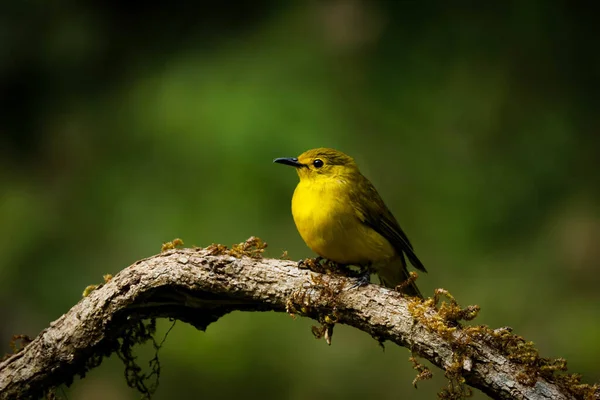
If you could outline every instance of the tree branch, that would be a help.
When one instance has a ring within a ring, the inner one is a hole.
[[[334,323],[347,324],[370,334],[381,342],[388,340],[409,349],[447,371],[447,376],[459,382],[463,377],[466,383],[497,399],[551,399],[600,398],[598,386],[580,385],[576,377],[555,374],[556,364],[528,353],[535,361],[527,361],[522,353],[511,354],[512,349],[525,342],[505,329],[495,330],[484,327],[463,327],[455,320],[476,313],[475,308],[460,311],[452,300],[436,309],[434,298],[424,302],[403,297],[398,293],[373,284],[348,291],[351,282],[347,277],[321,274],[298,268],[295,262],[255,257],[239,254],[235,257],[223,247],[213,246],[206,249],[170,250],[135,263],[92,292],[61,317],[52,323],[21,351],[0,363],[0,399],[38,398],[50,389],[63,383],[70,384],[75,377],[98,365],[103,357],[119,349],[119,341],[129,326],[145,318],[166,317],[184,320],[201,330],[233,310],[294,312],[319,320],[324,328],[317,331],[329,340]]]

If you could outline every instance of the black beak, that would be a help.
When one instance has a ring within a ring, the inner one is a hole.
[[[305,166],[303,165],[305,164],[299,163],[297,158],[277,158],[273,160],[274,163],[278,163],[291,166],[292,166],[297,168]]]

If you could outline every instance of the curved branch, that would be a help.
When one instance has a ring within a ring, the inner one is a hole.
[[[7,399],[38,397],[51,388],[72,381],[75,376],[98,364],[102,357],[115,351],[115,342],[134,318],[167,317],[180,319],[202,330],[225,314],[233,310],[290,312],[301,310],[302,314],[322,321],[325,325],[324,334],[329,336],[334,322],[350,325],[366,332],[381,341],[388,340],[410,349],[442,369],[458,371],[468,384],[481,390],[496,399],[571,399],[581,397],[548,376],[537,376],[533,381],[521,379],[532,371],[514,360],[479,331],[479,337],[472,335],[466,340],[467,331],[455,323],[443,319],[430,300],[426,302],[404,298],[398,293],[376,285],[367,285],[358,289],[346,290],[349,282],[347,277],[321,274],[298,268],[290,261],[242,256],[237,258],[215,248],[170,250],[137,262],[123,270],[108,282],[92,292],[42,332],[20,352],[0,363],[0,398]]]

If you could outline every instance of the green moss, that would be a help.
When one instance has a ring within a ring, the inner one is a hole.
[[[320,326],[312,326],[311,331],[317,339],[325,338],[326,342],[330,345],[334,326],[339,321],[338,305],[339,301],[338,297],[339,293],[343,290],[344,282],[338,282],[333,286],[323,274],[311,275],[311,281],[312,285],[308,288],[304,288],[296,290],[290,295],[286,302],[286,310],[294,319],[297,314],[307,316],[317,320]],[[315,303],[324,304],[328,304],[329,311],[324,313],[318,313],[310,305]]]
[[[16,334],[18,335],[13,335],[9,343],[12,353],[6,353],[0,360],[3,361],[7,359],[11,356],[20,352],[30,343],[31,343],[33,339],[27,335],[23,334]]]
[[[412,285],[418,278],[418,274],[414,271],[410,271],[412,272],[409,272],[409,277],[398,285],[393,289],[403,294],[404,294],[405,289]]]
[[[512,333],[512,329],[508,327],[492,329],[485,325],[469,326],[463,326],[460,321],[471,321],[476,317],[480,309],[476,304],[462,309],[455,299],[446,289],[436,289],[434,297],[423,301],[416,299],[411,299],[408,307],[415,319],[432,331],[437,333],[451,345],[453,352],[453,362],[446,368],[445,375],[448,379],[448,386],[438,394],[441,399],[455,399],[471,396],[470,390],[466,387],[463,375],[463,364],[471,355],[469,344],[474,341],[487,343],[490,347],[494,348],[512,362],[523,366],[523,371],[517,377],[518,381],[525,385],[533,386],[539,377],[555,383],[577,399],[591,400],[600,398],[600,385],[596,384],[592,385],[581,383],[581,376],[576,374],[564,374],[567,370],[567,363],[565,359],[559,358],[555,359],[540,357],[539,352],[531,341],[527,341],[522,337]],[[443,295],[448,301],[440,301]],[[457,330],[462,334],[456,335]]]
[[[225,255],[228,253],[228,249],[229,250],[227,246],[221,244],[217,244],[213,243],[214,244],[209,245],[206,249],[209,255],[217,256],[220,255]]]
[[[234,244],[230,250],[226,245],[218,244],[212,244],[206,248],[209,255],[229,255],[238,258],[245,256],[256,259],[260,259],[268,244],[257,237],[252,236],[244,242],[238,244]]]
[[[427,367],[420,363],[416,357],[412,356],[408,359],[412,362],[413,367],[418,373],[412,382],[413,386],[417,389],[417,383],[420,381],[431,379],[433,376],[432,372]]]
[[[82,297],[86,297],[90,295],[93,291],[101,287],[105,284],[112,280],[113,276],[110,274],[104,274],[103,277],[104,283],[100,284],[96,284],[88,285],[84,290],[82,293]]]
[[[100,285],[93,284],[86,286],[86,287],[82,293],[82,297],[88,297],[91,293],[92,292],[97,289]]]
[[[168,250],[171,250],[184,245],[184,243],[181,238],[177,238],[172,241],[168,242],[162,244],[161,248],[161,252],[164,252]]]

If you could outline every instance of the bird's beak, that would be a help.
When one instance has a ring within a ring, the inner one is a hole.
[[[287,165],[292,166],[297,168],[302,167],[305,165],[301,163],[299,163],[297,158],[277,158],[273,160],[274,163],[278,163]]]

